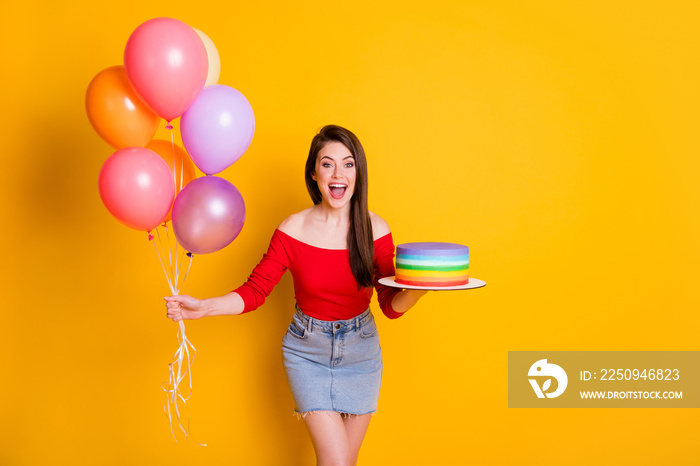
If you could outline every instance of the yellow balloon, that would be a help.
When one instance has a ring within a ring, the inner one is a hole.
[[[212,40],[203,32],[195,28],[192,28],[198,35],[204,44],[206,49],[208,61],[208,72],[206,80],[205,87],[210,85],[217,84],[220,76],[220,59],[218,51]]]

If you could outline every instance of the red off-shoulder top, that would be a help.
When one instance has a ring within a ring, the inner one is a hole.
[[[249,312],[261,306],[288,268],[291,272],[294,284],[296,302],[300,309],[311,317],[328,321],[351,319],[365,311],[369,305],[373,292],[373,288],[377,289],[378,301],[381,309],[386,316],[392,319],[400,317],[402,313],[395,312],[391,305],[392,298],[401,290],[379,284],[377,279],[395,274],[394,261],[394,246],[391,232],[374,240],[374,286],[359,289],[350,267],[348,249],[325,249],[302,242],[277,229],[273,235],[268,249],[245,283],[235,290],[242,298],[245,304],[244,312]]]

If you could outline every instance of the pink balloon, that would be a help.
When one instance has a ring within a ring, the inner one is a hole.
[[[117,150],[103,164],[99,176],[99,190],[101,198],[106,207],[115,218],[125,225],[136,230],[149,231],[161,224],[168,214],[175,196],[175,188],[172,174],[167,164],[161,157],[151,150],[139,147],[131,147]]]
[[[204,44],[195,31],[185,23],[171,18],[154,18],[143,23],[131,34],[126,45],[124,56],[124,63],[129,80],[138,95],[156,114],[169,121],[183,114],[196,98],[205,85],[208,69],[207,53]]]
[[[220,250],[232,242],[239,235],[245,220],[245,206],[242,196],[235,186],[226,180],[213,176],[207,176],[193,180],[180,191],[174,203],[172,211],[172,220],[174,232],[178,241],[187,251],[197,254],[206,254]]]
[[[209,175],[219,173],[237,161],[248,148],[252,140],[255,127],[255,120],[253,110],[247,99],[236,89],[223,85],[213,85],[205,88],[187,111],[183,115],[181,121],[181,132],[183,143],[192,160],[200,170]]]

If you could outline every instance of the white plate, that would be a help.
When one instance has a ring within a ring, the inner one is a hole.
[[[380,284],[387,286],[404,289],[431,290],[439,291],[458,290],[464,290],[478,288],[485,286],[486,282],[482,280],[471,278],[469,279],[469,283],[463,285],[453,286],[445,286],[441,287],[437,286],[415,286],[396,283],[394,275],[390,277],[385,277],[378,280]]]

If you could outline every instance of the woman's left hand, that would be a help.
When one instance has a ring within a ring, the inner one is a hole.
[[[417,303],[419,299],[429,292],[426,290],[404,289],[393,297],[391,305],[396,312],[403,313],[407,311]]]

